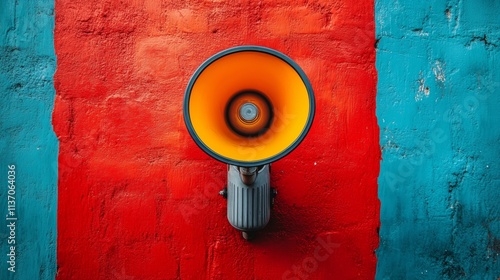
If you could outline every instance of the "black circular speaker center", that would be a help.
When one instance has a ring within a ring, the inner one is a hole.
[[[273,117],[273,112],[271,104],[264,94],[254,90],[246,90],[248,91],[243,91],[236,94],[227,103],[225,115],[227,124],[233,132],[241,136],[248,137],[255,137],[263,134],[268,130],[271,125]]]

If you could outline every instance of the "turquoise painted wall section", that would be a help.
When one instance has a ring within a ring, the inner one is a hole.
[[[58,143],[52,128],[51,119],[55,93],[52,79],[56,66],[53,42],[54,12],[52,0],[21,1],[5,0],[0,2],[0,105],[0,130],[2,134],[0,140],[0,279],[53,279],[56,272],[57,153]],[[11,213],[16,220],[7,221],[8,209],[8,165],[15,165],[14,183],[15,187],[15,212]],[[15,245],[15,273],[8,271],[10,248]],[[7,244],[12,231],[6,225],[15,221],[15,244]]]
[[[381,203],[380,245],[378,251],[377,279],[498,279],[500,275],[500,18],[500,2],[492,0],[468,1],[444,1],[376,0],[378,93],[377,98],[377,115],[381,133],[380,140],[383,158],[379,178],[379,196]]]

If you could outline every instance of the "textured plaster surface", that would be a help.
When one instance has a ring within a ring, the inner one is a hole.
[[[58,144],[52,127],[51,120],[55,93],[53,83],[53,76],[56,64],[53,41],[54,16],[53,1],[7,1],[0,1],[0,130],[1,134],[0,139],[0,279],[53,279],[56,271],[56,222],[57,200],[57,160]],[[6,254],[12,254],[11,246],[15,247],[15,263],[14,272],[8,270],[12,265],[6,262],[12,258]],[[9,166],[15,166],[14,171],[12,184],[8,183]],[[8,211],[8,205],[15,208],[12,216]],[[16,227],[6,227],[13,221]],[[17,220],[6,220],[6,215]],[[14,192],[8,188],[14,184]]]
[[[498,279],[500,275],[500,69],[500,1],[392,1],[380,0],[376,2],[378,87],[377,98],[377,110],[382,158],[379,180],[379,197],[381,201],[380,247],[377,251],[377,279]]]
[[[379,206],[377,187],[380,153],[375,108],[375,89],[376,85],[374,8],[372,2],[334,1],[125,1],[61,1],[56,1],[55,45],[58,63],[55,84],[57,92],[53,121],[60,143],[59,166],[58,257],[58,279],[368,279],[374,277],[376,261],[374,252],[378,245]],[[287,157],[273,164],[272,185],[280,191],[269,224],[251,244],[242,239],[240,233],[229,225],[226,218],[226,202],[217,193],[224,185],[226,166],[205,155],[188,135],[182,119],[182,102],[185,88],[191,75],[204,60],[217,52],[233,46],[248,44],[263,45],[285,53],[297,62],[309,76],[316,95],[317,108],[315,121],[305,141]]]

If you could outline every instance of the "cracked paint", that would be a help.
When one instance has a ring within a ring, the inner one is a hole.
[[[377,279],[486,279],[498,279],[500,275],[500,258],[496,250],[500,233],[500,190],[500,164],[498,158],[500,154],[500,94],[498,63],[500,52],[498,45],[500,22],[500,3],[493,1],[467,1],[457,0],[425,2],[400,1],[401,10],[392,9],[393,1],[377,1],[376,16],[391,14],[391,22],[377,22],[377,67],[378,73],[377,114],[381,131],[382,160],[379,178],[379,195],[381,206],[380,246],[377,251]],[[428,32],[428,36],[420,36],[420,32]]]

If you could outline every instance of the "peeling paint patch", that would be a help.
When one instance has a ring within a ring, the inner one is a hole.
[[[425,79],[423,78],[423,74],[421,71],[419,76],[420,76],[418,80],[419,85],[417,93],[415,96],[415,101],[417,102],[422,101],[424,97],[428,97],[430,94],[430,89],[425,83]]]
[[[435,62],[435,66],[432,69],[433,72],[436,79],[436,81],[443,83],[446,81],[445,73],[444,69],[445,63],[442,62],[438,60]]]

